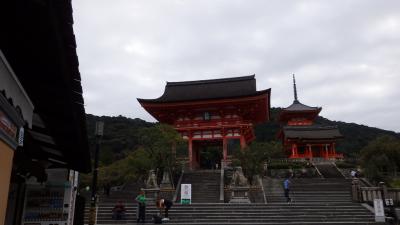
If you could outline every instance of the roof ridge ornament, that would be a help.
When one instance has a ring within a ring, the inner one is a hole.
[[[294,95],[294,103],[299,103],[297,93],[297,91],[295,79],[295,74],[293,74],[293,81]]]

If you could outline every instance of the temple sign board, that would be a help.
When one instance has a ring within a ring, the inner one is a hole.
[[[181,184],[181,204],[191,204],[191,184]]]
[[[382,199],[374,199],[374,206],[375,218],[375,222],[385,222],[385,218],[383,202]]]

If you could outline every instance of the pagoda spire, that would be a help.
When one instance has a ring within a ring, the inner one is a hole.
[[[298,100],[297,94],[297,91],[295,79],[295,74],[293,74],[293,81],[294,95],[294,102],[296,103],[300,102]]]

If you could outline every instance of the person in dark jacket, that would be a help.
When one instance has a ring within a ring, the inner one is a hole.
[[[116,220],[120,220],[125,218],[125,212],[126,210],[124,204],[120,201],[118,201],[114,207],[112,211],[113,213],[113,214],[112,218]]]
[[[290,197],[290,184],[291,184],[290,180],[290,176],[289,176],[284,180],[283,184],[284,190],[284,194],[286,198],[287,203],[290,203],[292,201]]]
[[[164,209],[164,216],[168,221],[169,219],[169,217],[168,212],[171,207],[172,207],[173,203],[171,200],[165,199],[161,198],[163,199],[158,199],[156,203],[157,208],[160,210],[160,214],[162,214],[162,209]]]

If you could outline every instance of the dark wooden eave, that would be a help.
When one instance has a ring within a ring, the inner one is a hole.
[[[270,117],[270,101],[271,89],[256,91],[256,84],[255,75],[250,76],[238,77],[219,79],[178,82],[168,82],[165,88],[164,94],[160,98],[154,99],[137,99],[142,106],[156,119],[161,122],[171,124],[175,121],[177,111],[184,111],[219,110],[240,110],[242,115],[245,120],[252,121],[256,123],[268,121]],[[254,114],[255,110],[259,114]]]
[[[37,119],[33,124],[32,129],[27,130],[26,144],[23,149],[25,154],[32,158],[47,160],[52,159],[56,162],[60,162],[60,166],[84,172],[90,171],[90,157],[87,137],[85,113],[78,59],[76,52],[76,46],[73,25],[71,1],[41,1],[31,0],[21,1],[7,0],[1,5],[7,19],[2,21],[2,35],[0,35],[0,47],[27,93],[35,106],[34,114]]]
[[[310,140],[327,139],[334,140],[338,139],[343,138],[343,136],[340,132],[336,126],[284,126],[282,129],[282,135],[283,135],[285,139],[295,139]]]
[[[293,118],[304,118],[312,120],[314,120],[318,115],[322,109],[321,107],[312,107],[305,105],[301,103],[297,100],[294,100],[292,104],[286,108],[282,109],[279,114],[279,121],[284,122],[285,122]]]
[[[285,108],[281,111],[290,112],[306,112],[308,111],[313,112],[318,111],[318,113],[321,109],[321,107],[312,107],[305,105],[301,103],[297,100],[295,100],[291,105],[286,108]]]
[[[202,80],[178,82],[167,82],[164,93],[161,97],[154,99],[136,99],[141,103],[163,103],[182,102],[191,101],[208,100],[243,97],[256,96],[268,92],[269,90],[256,91],[256,82],[255,75],[251,75],[249,76],[206,80]]]

